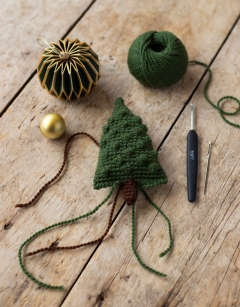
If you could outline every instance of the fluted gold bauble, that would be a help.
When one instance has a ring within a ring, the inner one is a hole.
[[[78,39],[70,40],[68,38],[64,41],[60,39],[58,43],[51,43],[47,49],[46,47],[40,58],[37,68],[38,77],[43,88],[44,88],[51,94],[59,98],[71,100],[78,98],[87,96],[96,85],[100,77],[100,66],[97,54],[93,51],[89,45],[84,42],[80,42]]]
[[[66,125],[64,120],[60,115],[56,114],[47,114],[42,120],[40,124],[40,129],[43,135],[47,138],[52,139],[56,139],[62,136],[66,129]]]

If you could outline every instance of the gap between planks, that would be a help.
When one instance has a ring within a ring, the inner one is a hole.
[[[12,104],[15,100],[21,93],[27,85],[33,78],[36,74],[37,72],[36,68],[30,75],[20,88],[14,95],[6,105],[0,113],[0,119]],[[65,33],[61,38],[62,40],[66,38],[66,37],[73,29],[78,23],[85,15],[90,9],[97,0],[92,0],[92,1],[88,6],[76,20],[68,29]]]
[[[205,70],[191,94],[181,110],[180,111],[173,123],[163,138],[157,149],[157,151],[161,150],[161,148],[164,143],[170,134],[172,129],[173,129],[179,118],[185,109],[192,99],[199,86],[207,73],[207,70]],[[93,256],[99,247],[101,245],[102,241],[101,242],[97,244],[96,248],[93,251],[83,268],[80,272],[79,274],[64,297],[59,307],[61,307],[70,293],[79,278],[87,267]],[[209,64],[210,68],[213,63],[223,47],[227,41],[233,30],[237,24],[240,19],[239,15],[238,17],[229,31],[219,48],[216,53],[213,57]],[[120,208],[112,222],[111,227],[115,222],[117,218],[123,209],[125,205],[125,203],[123,203]],[[172,290],[169,295],[168,300],[170,299],[172,294],[173,290]]]
[[[186,107],[192,99],[200,84],[207,73],[207,70],[205,70],[194,89],[193,90],[188,99],[176,117],[173,123],[163,138],[157,149],[159,151],[170,134],[172,129],[173,129],[181,115],[185,109]],[[103,242],[100,242],[95,248],[86,263],[74,282],[72,284],[70,288],[64,297],[62,301],[59,306],[60,307],[61,307],[70,293],[72,289],[81,275],[88,265],[92,258],[95,253],[101,244]],[[4,114],[14,101],[19,95],[35,75],[36,74],[36,70],[35,70],[19,90],[9,102],[0,114],[0,118]],[[210,68],[213,63],[221,50],[225,44],[240,18],[240,17],[238,17],[229,31],[219,48],[213,57],[209,64]],[[96,1],[97,0],[93,0],[87,8],[66,32],[63,36],[62,39],[64,39],[76,25],[84,16],[93,5]],[[117,213],[116,211],[116,215],[111,225],[112,226],[123,209],[125,204],[123,203],[121,207]],[[169,299],[170,299],[173,291],[170,292]]]
[[[188,104],[191,100],[198,87],[205,75],[206,75],[207,71],[205,71],[194,89],[186,102],[183,107],[180,111],[172,125],[166,134],[158,147],[158,151],[164,143],[166,139],[167,139],[176,123],[184,110]],[[74,286],[76,282],[89,263],[95,252],[97,250],[101,243],[99,243],[93,251],[85,265],[73,284],[59,306],[62,306],[66,298]],[[21,92],[27,84],[33,77],[36,73],[36,69],[32,74],[17,93],[15,95],[9,103],[6,109],[3,113],[0,113],[0,117],[5,113],[7,109],[13,102]],[[220,51],[234,28],[239,19],[239,16],[224,40],[223,41],[215,55],[211,61],[209,65],[211,66]],[[95,0],[91,2],[91,3],[88,7],[81,15],[77,20],[69,29],[63,37],[63,38],[67,36],[70,31],[74,28],[76,24],[86,13],[96,1],[97,0]],[[112,223],[112,226],[118,216],[122,210],[124,206],[123,204],[118,212],[117,212],[115,217]]]
[[[86,262],[79,274],[75,280],[70,287],[63,299],[59,307],[61,307],[64,302],[71,291],[75,285],[81,275],[87,266],[88,264],[91,260],[93,256],[101,244],[104,239],[100,241],[94,249],[89,258]],[[121,206],[121,207],[117,213],[116,211],[116,214],[112,221],[111,226],[109,230],[109,232],[112,226],[115,222],[121,212],[125,206],[125,201]]]

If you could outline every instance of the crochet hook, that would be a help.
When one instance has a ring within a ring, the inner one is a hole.
[[[197,184],[198,162],[198,136],[195,130],[195,128],[194,107],[192,103],[190,107],[191,113],[191,128],[187,136],[187,179],[188,201],[190,202],[195,202],[196,200]]]

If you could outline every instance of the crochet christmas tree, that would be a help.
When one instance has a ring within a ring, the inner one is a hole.
[[[131,178],[144,188],[152,187],[161,184],[167,183],[167,177],[164,171],[158,161],[158,152],[153,149],[151,138],[147,134],[147,127],[142,122],[141,118],[135,115],[126,107],[122,98],[117,98],[115,102],[114,110],[106,125],[103,129],[103,133],[100,144],[100,150],[98,162],[94,180],[94,188],[99,189],[116,185],[122,182],[126,182]]]
[[[71,224],[90,216],[96,213],[110,198],[117,188],[117,191],[113,200],[107,227],[104,233],[96,239],[76,245],[68,246],[50,246],[26,253],[26,257],[34,256],[39,253],[50,251],[69,250],[77,249],[84,246],[100,243],[107,235],[113,222],[114,212],[120,191],[123,189],[124,200],[126,204],[132,206],[132,249],[135,256],[140,265],[150,272],[163,277],[167,275],[152,268],[145,264],[141,259],[135,246],[135,207],[139,192],[143,194],[148,203],[156,209],[164,218],[168,223],[169,246],[158,256],[163,257],[170,251],[173,245],[173,240],[171,232],[171,224],[169,219],[157,205],[153,202],[144,189],[168,182],[167,177],[158,160],[157,155],[157,151],[153,150],[152,142],[150,138],[147,134],[147,127],[142,122],[141,118],[135,115],[125,106],[122,98],[117,98],[115,102],[114,111],[107,124],[103,129],[103,133],[100,145],[100,150],[97,168],[94,179],[94,188],[97,189],[111,187],[109,193],[102,202],[89,212],[72,219],[59,222],[46,227],[38,231],[32,235],[20,246],[18,254],[20,267],[27,277],[40,286],[48,289],[57,290],[63,290],[63,286],[55,286],[47,284],[36,278],[26,269],[22,256],[25,247],[34,239],[53,228]],[[61,174],[65,166],[68,149],[69,145],[73,138],[83,135],[91,139],[94,143],[98,145],[98,143],[92,136],[85,132],[74,133],[67,141],[64,150],[64,161],[57,175],[43,186],[32,200],[24,204],[18,204],[17,207],[27,207],[33,205],[39,197]]]

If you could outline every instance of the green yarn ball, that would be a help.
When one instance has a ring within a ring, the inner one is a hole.
[[[175,35],[167,31],[158,32],[154,31],[149,31],[136,38],[129,49],[128,58],[128,65],[130,72],[138,81],[144,85],[156,88],[160,88],[167,87],[179,81],[186,72],[188,63],[188,55],[184,45]]]

